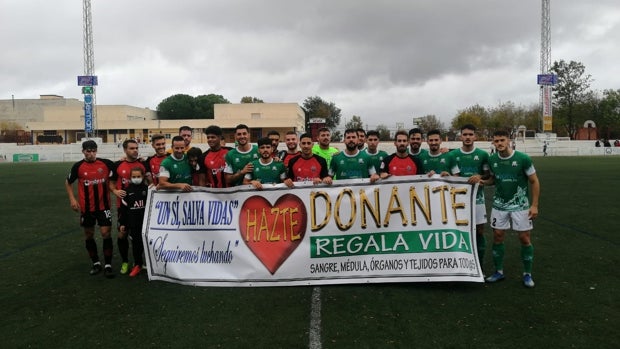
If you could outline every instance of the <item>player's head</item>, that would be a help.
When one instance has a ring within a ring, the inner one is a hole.
[[[267,136],[271,141],[272,146],[272,150],[273,152],[277,151],[277,149],[279,145],[280,140],[280,136],[279,132],[275,130],[272,130],[268,132]]]
[[[331,131],[326,127],[320,127],[318,131],[318,141],[320,145],[324,147],[328,147],[331,141]]]
[[[358,128],[356,129],[358,140],[358,149],[363,149],[365,145],[367,135],[366,131],[362,128]]]
[[[82,143],[82,152],[84,156],[85,161],[88,162],[93,162],[96,160],[97,150],[97,144],[95,141],[91,140],[87,140]]]
[[[158,156],[162,156],[166,154],[166,140],[164,135],[162,134],[156,134],[152,136],[151,137],[151,144],[153,148]]]
[[[460,137],[463,144],[463,145],[468,147],[473,145],[476,139],[476,127],[472,124],[464,124],[460,129],[460,133],[461,133]]]
[[[266,159],[270,158],[272,153],[272,143],[270,139],[266,137],[262,137],[264,138],[260,138],[257,142],[259,154],[260,154],[261,158]]]
[[[128,161],[134,161],[138,159],[139,155],[139,146],[136,140],[132,139],[128,139],[124,141],[122,145],[125,153],[125,155]]]
[[[248,126],[244,124],[240,124],[235,127],[235,139],[238,145],[243,146],[247,145],[249,143],[250,139],[250,131]]]
[[[192,128],[188,126],[181,126],[179,129],[179,137],[180,135],[183,139],[185,143],[185,146],[188,147],[191,142],[192,138]]]
[[[366,133],[366,141],[368,148],[372,153],[376,152],[379,142],[379,132],[375,130],[371,130]],[[359,133],[358,131],[358,135],[359,137]]]
[[[358,148],[358,134],[356,129],[346,129],[344,133],[344,142],[347,149],[348,150],[352,152],[353,151]]]
[[[301,149],[301,153],[304,158],[308,158],[312,156],[312,150],[314,143],[312,139],[312,137],[309,133],[305,133],[300,136],[299,144]]]
[[[222,129],[218,126],[214,125],[212,125],[205,128],[204,132],[206,135],[207,139],[207,143],[211,149],[218,150],[221,144],[222,133]]]
[[[185,142],[183,137],[181,136],[174,136],[172,139],[172,147],[173,155],[178,159],[182,158],[184,154],[185,150]]]
[[[423,138],[422,137],[422,130],[419,128],[413,128],[408,132],[411,151],[414,153],[418,152],[421,146]]]
[[[288,151],[293,152],[297,151],[298,143],[297,134],[296,132],[291,130],[292,131],[287,131],[286,135],[285,136],[285,143]]]
[[[404,130],[400,130],[395,133],[394,142],[394,144],[398,153],[406,153],[408,145],[409,145],[408,133]]]
[[[201,149],[200,149],[196,147],[193,147],[188,150],[186,154],[187,154],[188,161],[192,169],[196,169],[199,160],[202,153]]]
[[[441,143],[441,131],[437,129],[433,129],[435,130],[430,130],[427,134],[427,142],[429,147],[429,151],[434,154],[435,154],[439,151]]]
[[[506,152],[510,153],[511,148],[510,147],[510,138],[509,133],[505,130],[496,130],[493,134],[493,144],[495,147],[496,151],[500,153],[504,153]]]
[[[139,166],[136,166],[130,169],[130,177],[131,183],[135,184],[136,185],[142,184],[144,181],[145,173],[143,168]]]

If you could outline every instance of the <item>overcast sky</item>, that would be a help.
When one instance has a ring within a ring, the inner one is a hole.
[[[155,109],[161,100],[174,94],[219,94],[236,104],[244,96],[255,96],[267,102],[303,102],[308,96],[319,96],[342,109],[343,122],[357,114],[370,129],[382,123],[393,129],[399,121],[410,128],[413,118],[433,113],[448,125],[458,111],[475,104],[490,107],[509,101],[526,106],[539,103],[536,77],[540,69],[541,0],[404,0],[400,1],[340,0],[321,1],[273,0],[254,1],[244,0],[92,0],[95,64],[95,73],[98,77],[97,104],[124,104]],[[38,98],[41,93],[83,99],[75,77],[84,73],[82,0],[0,0],[0,99]],[[620,0],[551,0],[551,60],[581,61],[594,80],[593,90],[620,89]]]

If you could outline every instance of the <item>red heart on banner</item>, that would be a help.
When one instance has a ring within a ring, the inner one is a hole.
[[[273,275],[277,270],[298,246],[301,242],[305,234],[307,218],[305,206],[297,196],[290,194],[285,194],[277,199],[273,205],[262,196],[251,196],[242,205],[239,218],[239,228],[242,240],[269,271]]]

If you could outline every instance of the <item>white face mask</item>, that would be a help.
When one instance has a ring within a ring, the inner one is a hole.
[[[131,178],[131,182],[134,184],[138,185],[142,183],[143,179],[141,178]]]

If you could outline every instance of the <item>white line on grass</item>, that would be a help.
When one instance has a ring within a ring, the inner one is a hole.
[[[312,291],[311,302],[310,326],[309,333],[309,349],[321,349],[321,287],[315,286]]]

